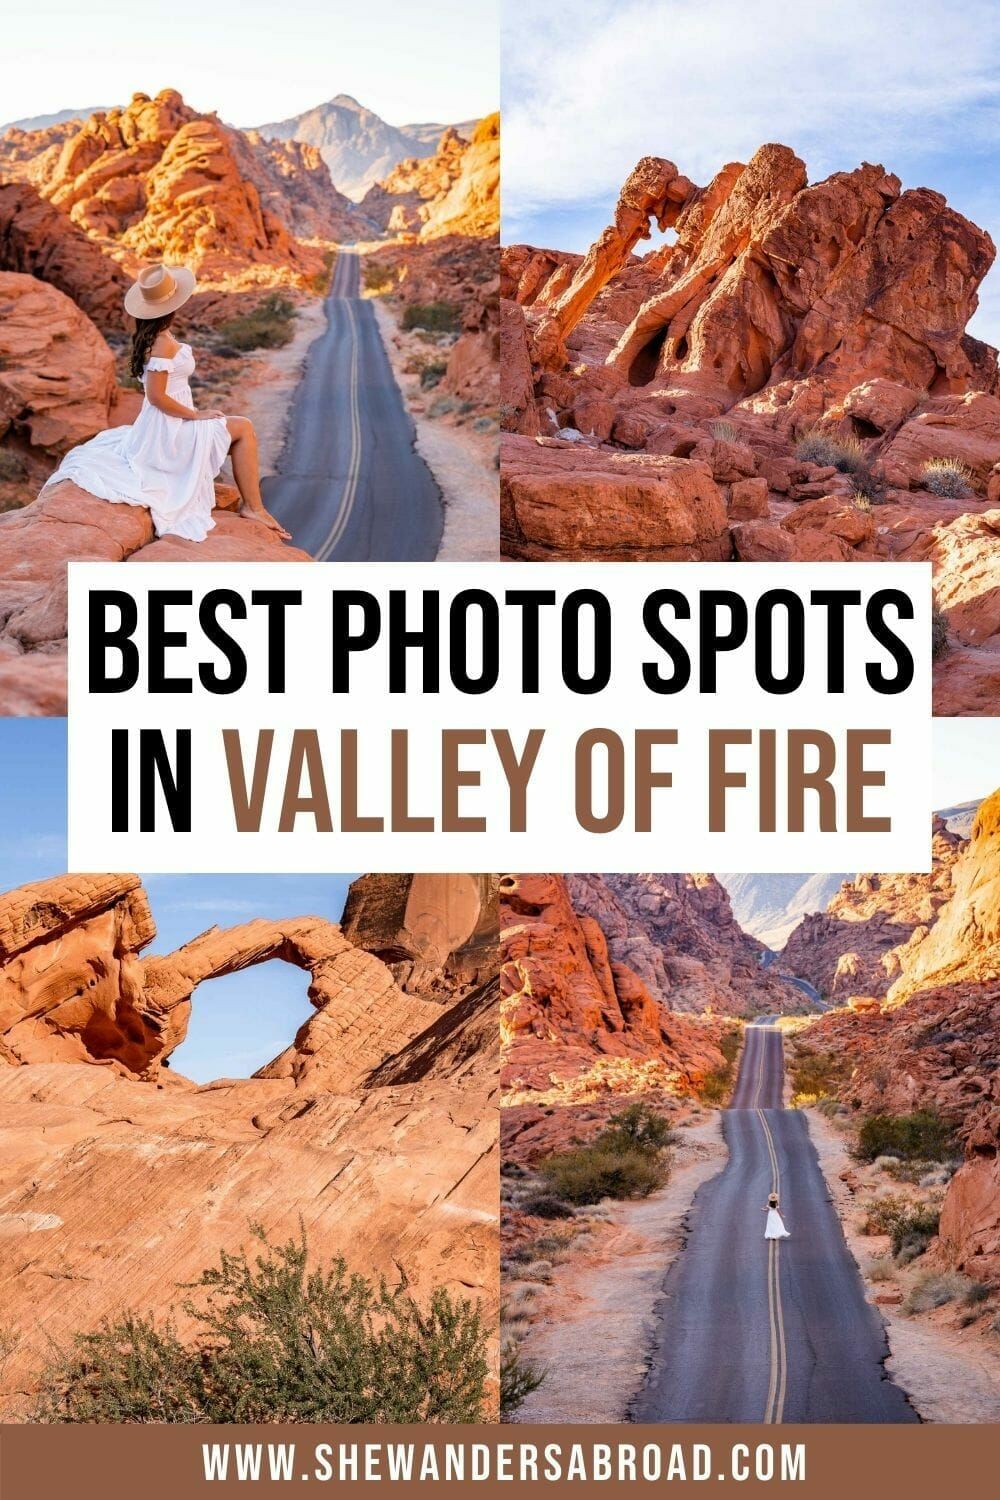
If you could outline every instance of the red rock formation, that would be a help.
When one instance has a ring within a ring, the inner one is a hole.
[[[83,312],[62,292],[30,275],[0,271],[0,441],[10,433],[24,436],[33,446],[58,455],[107,427],[115,390],[114,357],[105,340]]]
[[[128,280],[120,268],[60,211],[40,197],[30,184],[12,183],[0,186],[0,271],[26,273],[54,286],[67,295],[103,331],[122,328],[126,322],[122,300]]]
[[[95,114],[68,135],[60,126],[61,147],[24,160],[24,142],[0,143],[0,164],[24,177],[89,236],[125,258],[129,266],[150,259],[180,260],[209,273],[220,274],[257,262],[304,270],[316,270],[320,256],[297,244],[294,233],[331,233],[358,228],[351,208],[329,181],[329,175],[314,148],[250,137],[188,107],[176,90],[164,90],[154,97],[137,93],[127,107]]]
[[[667,555],[658,536],[643,547],[644,519],[659,517],[651,492],[626,513],[612,505],[606,526],[593,525],[607,506],[607,474],[623,451],[672,456],[685,466],[708,462],[726,508],[724,533],[709,555],[745,561],[806,561],[904,557],[933,560],[939,604],[949,618],[963,593],[954,633],[964,649],[961,660],[935,669],[940,713],[984,713],[996,684],[997,624],[992,607],[995,550],[988,535],[964,524],[1000,496],[1000,385],[996,352],[964,333],[995,252],[990,238],[925,187],[901,192],[898,179],[869,163],[809,186],[803,163],[786,147],[768,144],[747,165],[731,163],[703,190],[685,182],[670,162],[645,157],[624,187],[615,219],[583,260],[519,244],[504,251],[501,294],[518,305],[505,313],[506,368],[502,393],[502,475],[513,495],[502,516],[502,550],[512,557],[705,557],[704,540],[692,526]],[[813,430],[856,447],[852,461],[867,470],[860,504],[850,474],[799,459],[795,444]],[[974,494],[939,497],[926,488],[929,459],[951,459],[966,467]],[[653,219],[674,227],[676,240],[638,259],[632,252]],[[558,443],[559,465],[524,441],[541,433]],[[961,566],[942,529],[963,527]],[[516,493],[534,482],[522,522]],[[748,508],[746,480],[767,481]],[[720,449],[743,448],[738,471]],[[977,577],[976,587],[962,590],[963,569]]]
[[[949,1184],[941,1215],[939,1254],[978,1279],[1000,1281],[1000,958],[1000,791],[981,803],[968,843],[950,867],[951,896],[930,928],[916,927],[908,943],[898,951],[901,970],[882,1007],[831,1011],[811,1026],[807,1034],[810,1046],[845,1051],[853,1066],[841,1093],[860,1111],[901,1113],[933,1107],[954,1124],[965,1147],[965,1162]]]
[[[75,560],[130,562],[159,561],[305,561],[308,555],[281,541],[262,523],[231,513],[240,498],[231,486],[217,485],[217,504],[228,508],[214,510],[215,528],[203,543],[191,543],[175,537],[155,539],[149,513],[144,509],[100,501],[69,482],[58,486],[29,505],[0,517],[0,714],[64,714],[66,707],[65,662],[66,640],[66,565]],[[0,392],[5,376],[0,370]]]
[[[411,233],[426,240],[454,234],[483,238],[495,237],[499,230],[499,114],[481,119],[470,141],[465,139],[451,126],[443,133],[433,156],[402,160],[385,179],[370,188],[361,203],[359,210],[388,234]]]
[[[885,996],[907,965],[910,952],[922,942],[953,894],[953,885],[967,842],[935,816],[932,841],[932,871],[928,874],[861,874],[851,881],[845,881],[824,912],[807,914],[789,936],[782,953],[782,968],[814,984],[824,997],[845,999],[851,995]]]
[[[398,985],[408,993],[431,996],[441,987],[453,996],[481,983],[487,970],[495,969],[498,928],[496,877],[484,875],[369,875],[360,877],[352,885],[342,918],[342,928],[349,941],[377,955],[392,973]]]
[[[273,1240],[291,1237],[304,1225],[314,1257],[344,1255],[353,1270],[396,1278],[402,1268],[421,1301],[439,1284],[483,1302],[489,1329],[497,1310],[497,984],[494,972],[457,1002],[442,990],[440,1004],[403,993],[384,964],[320,918],[252,922],[225,932],[215,928],[169,956],[143,958],[154,931],[145,896],[135,876],[63,877],[0,897],[0,1125],[6,1145],[0,1168],[0,1229],[8,1272],[0,1289],[0,1321],[16,1345],[0,1376],[0,1405],[8,1421],[25,1415],[18,1401],[57,1342],[130,1308],[164,1317],[171,1308],[185,1331],[181,1288],[224,1250],[248,1243],[250,1221],[261,1222]],[[273,956],[309,967],[315,1014],[286,1053],[256,1076],[197,1087],[161,1064],[183,1033],[193,987],[211,975],[233,971]]]

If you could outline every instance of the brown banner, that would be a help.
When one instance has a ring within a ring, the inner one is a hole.
[[[3,1500],[69,1496],[74,1500],[182,1500],[224,1488],[258,1490],[328,1483],[353,1496],[376,1485],[407,1495],[476,1485],[484,1495],[520,1490],[615,1495],[644,1493],[668,1483],[680,1488],[739,1484],[740,1491],[777,1489],[813,1500],[884,1500],[885,1495],[902,1494],[909,1500],[937,1500],[955,1490],[995,1484],[1000,1438],[998,1426],[691,1426],[329,1427],[320,1425],[257,1427],[159,1426],[8,1426],[0,1428],[0,1494]]]

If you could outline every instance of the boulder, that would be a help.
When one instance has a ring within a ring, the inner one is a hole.
[[[61,454],[107,427],[116,387],[114,357],[103,337],[87,316],[57,287],[28,274],[0,271],[0,439],[9,432],[24,436],[34,446],[50,454]]]
[[[506,554],[527,559],[600,557],[670,560],[724,560],[731,552],[724,500],[707,466],[653,455],[594,449],[578,450],[561,441],[504,436],[501,484],[501,527]]]

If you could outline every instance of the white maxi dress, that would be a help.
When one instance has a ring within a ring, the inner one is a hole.
[[[173,358],[152,357],[143,373],[145,399],[135,424],[108,429],[70,451],[43,488],[47,489],[69,479],[91,494],[107,501],[149,508],[157,536],[176,536],[200,543],[213,528],[214,480],[227,456],[231,440],[225,419],[187,420],[170,415],[149,403],[147,384],[151,372],[167,371],[167,394],[179,403],[194,406],[189,381],[196,364],[189,344],[181,344]]]
[[[781,1239],[790,1237],[779,1212],[776,1208],[768,1208],[765,1232],[765,1240]]]

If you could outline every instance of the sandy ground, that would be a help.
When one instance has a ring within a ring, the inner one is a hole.
[[[886,1367],[895,1382],[904,1389],[923,1421],[948,1424],[993,1423],[1000,1421],[1000,1340],[989,1342],[980,1334],[941,1327],[925,1317],[907,1317],[891,1306],[881,1305],[877,1307],[885,1322],[891,1352]],[[808,1111],[809,1128],[831,1196],[839,1214],[849,1249],[861,1270],[868,1298],[873,1304],[879,1292],[885,1293],[886,1283],[871,1284],[864,1270],[885,1239],[860,1234],[857,1200],[840,1175],[847,1170],[856,1174],[857,1164],[849,1157],[843,1133],[816,1111]]]
[[[445,510],[444,529],[437,561],[494,561],[499,554],[499,473],[495,464],[496,440],[427,416],[418,377],[403,372],[408,350],[393,313],[383,299],[373,297],[376,319],[393,371],[417,430],[416,448],[426,462],[442,492]]]
[[[279,349],[254,351],[246,356],[246,363],[238,379],[234,381],[225,400],[226,414],[248,416],[257,429],[262,476],[274,474],[283,444],[292,400],[300,379],[309,347],[327,325],[323,299],[317,297],[298,304],[294,336],[288,344]]]
[[[607,1220],[588,1241],[554,1269],[552,1285],[541,1287],[532,1308],[533,1321],[520,1340],[522,1352],[547,1370],[546,1380],[524,1403],[515,1417],[519,1423],[584,1423],[621,1422],[645,1375],[656,1325],[655,1310],[667,1269],[684,1245],[686,1216],[697,1188],[723,1167],[726,1155],[719,1114],[713,1111],[706,1120],[678,1129],[670,1181],[663,1190],[642,1201],[606,1203]]]

